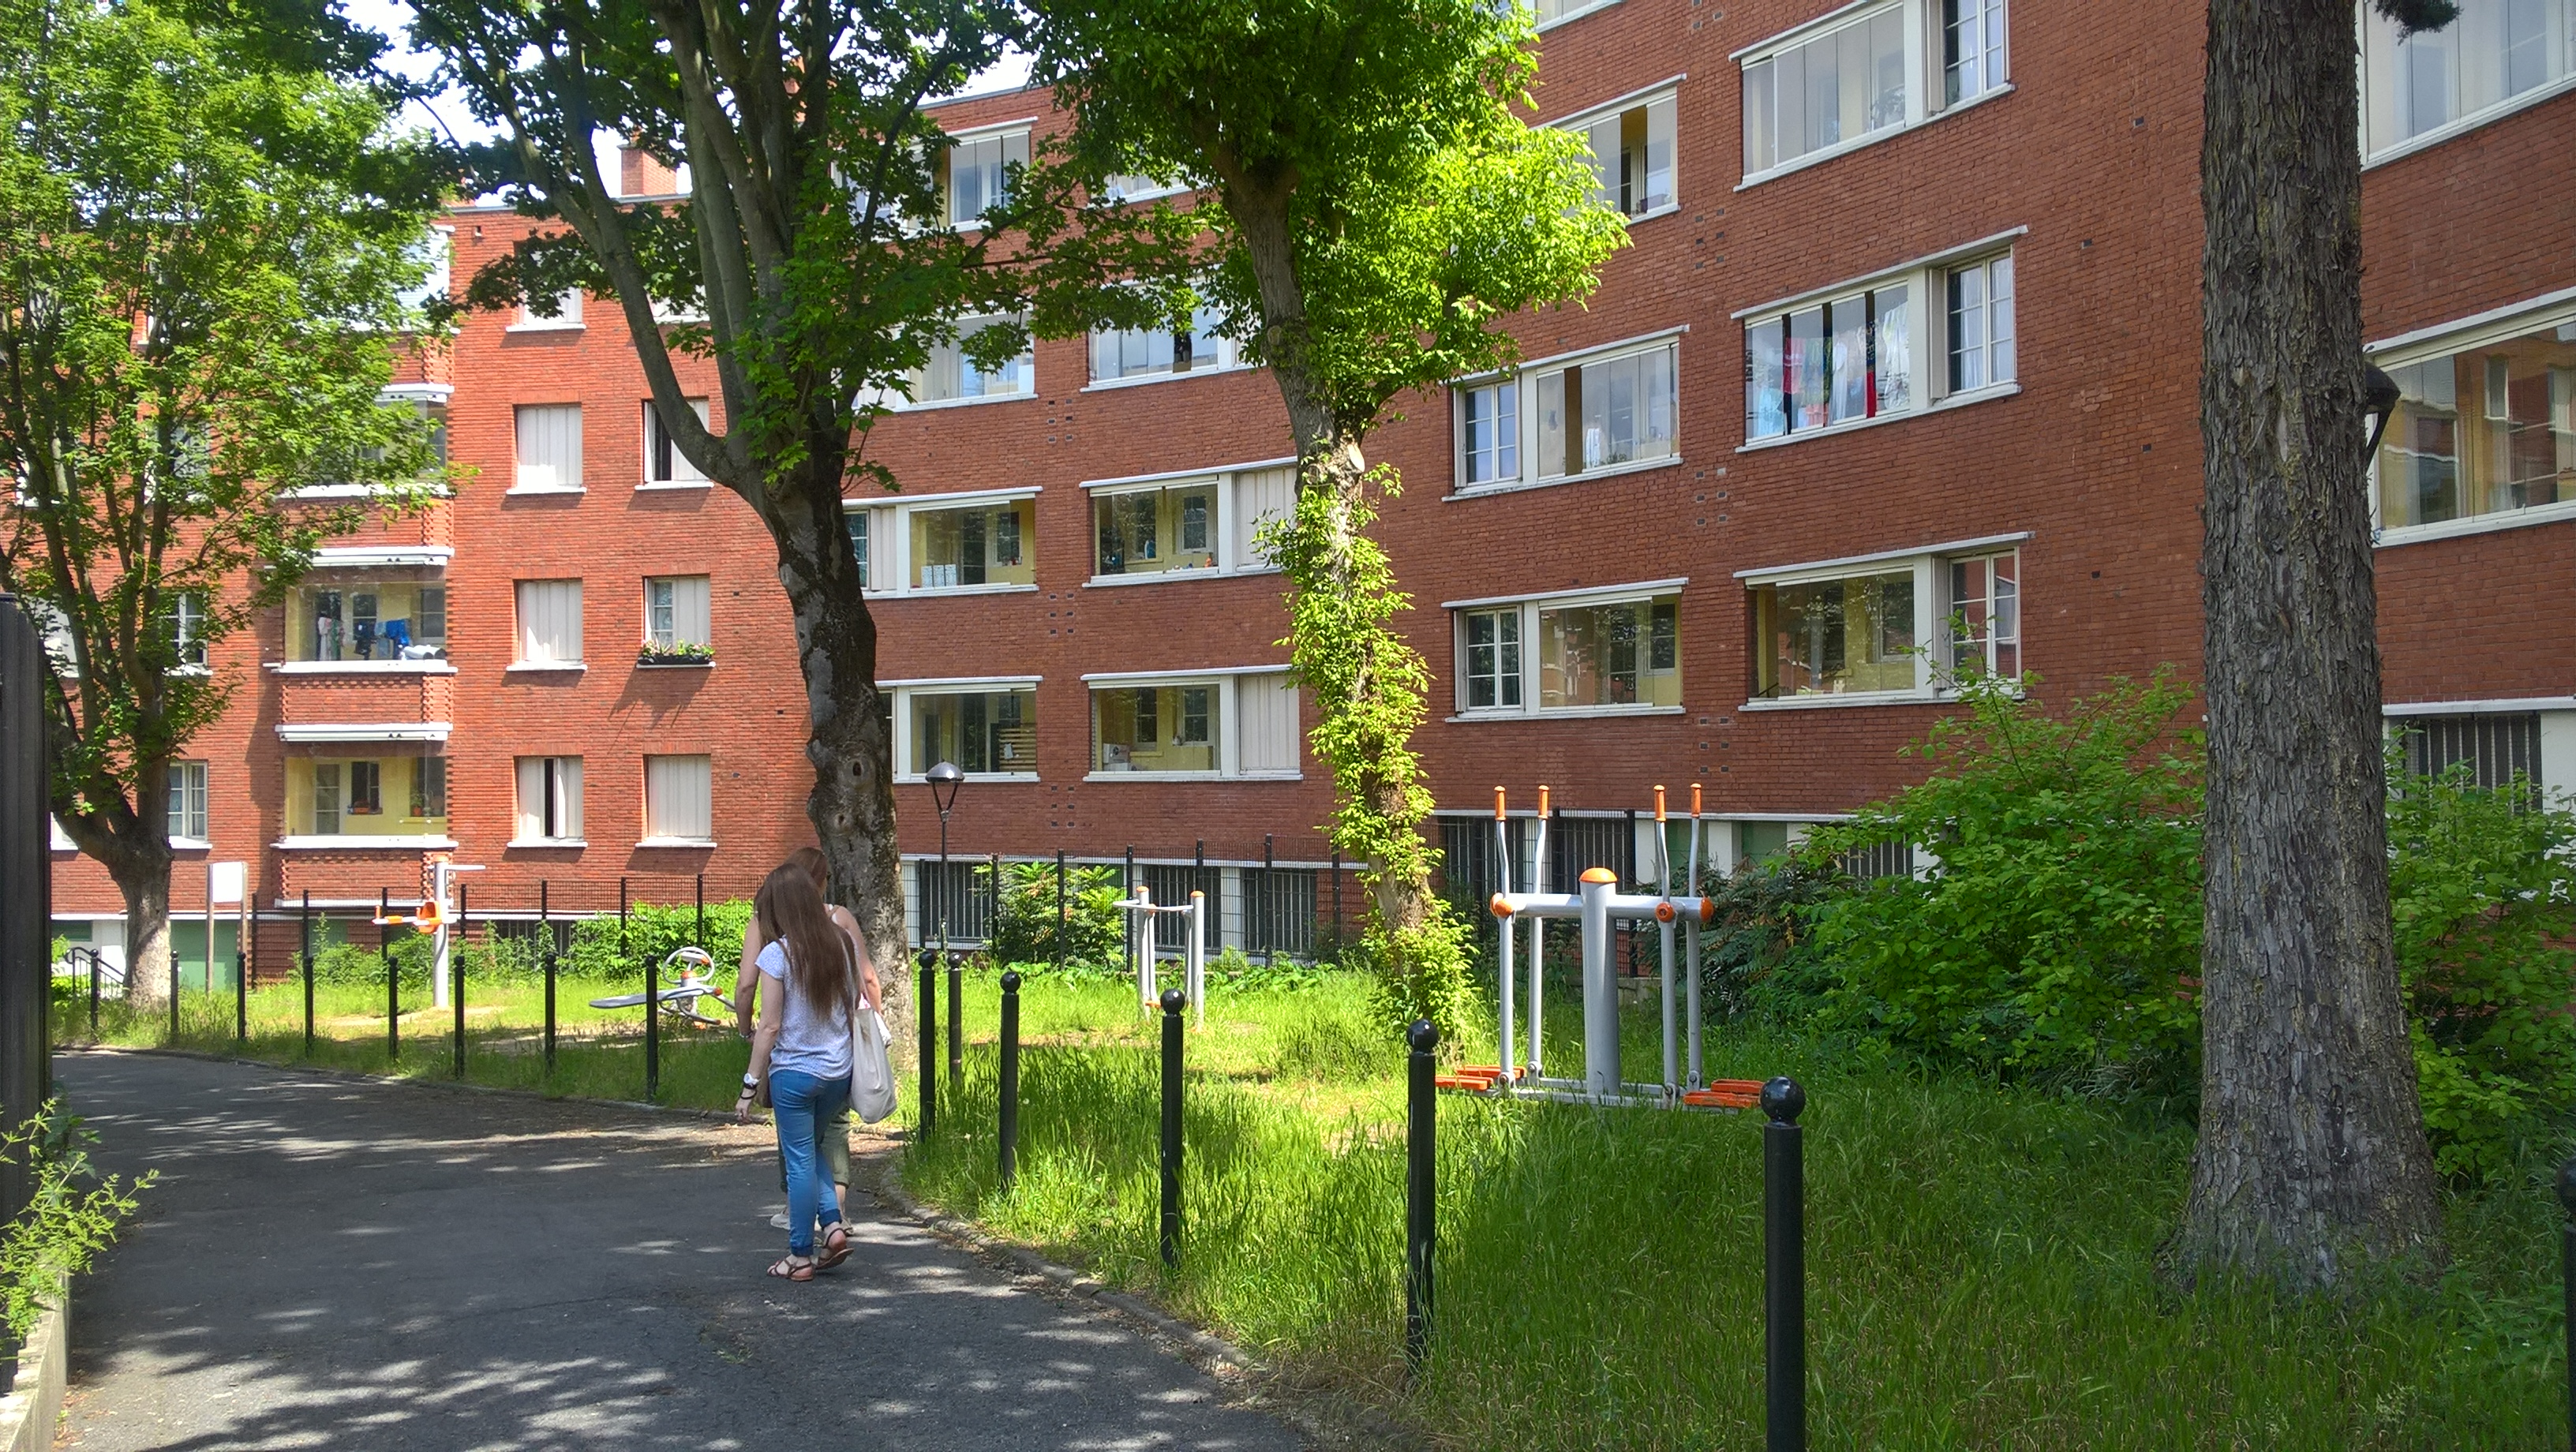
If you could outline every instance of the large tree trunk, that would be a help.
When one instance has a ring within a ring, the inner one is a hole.
[[[175,987],[176,960],[172,950],[170,927],[170,873],[166,860],[156,872],[145,866],[110,873],[123,895],[126,909],[126,997],[129,1004],[140,1006],[165,1004]]]
[[[2204,280],[2205,603],[2208,739],[2202,1111],[2189,1199],[2172,1253],[2181,1274],[2234,1266],[2305,1288],[2336,1283],[2357,1260],[2435,1248],[2439,1211],[2392,949],[2372,551],[2364,484],[2355,39],[2349,0],[2211,0],[2203,170],[2206,241]]]
[[[891,773],[891,728],[876,680],[877,630],[862,593],[857,562],[840,514],[839,452],[816,449],[810,472],[828,473],[828,479],[785,484],[764,507],[779,551],[779,573],[793,610],[811,724],[807,753],[816,773],[806,809],[832,870],[832,900],[850,905],[867,940],[882,985],[885,1008],[898,1053],[906,1043],[912,993]]]

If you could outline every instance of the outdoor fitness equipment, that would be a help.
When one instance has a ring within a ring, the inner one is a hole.
[[[1701,927],[1715,918],[1715,901],[1704,896],[1671,894],[1665,788],[1654,787],[1657,882],[1668,890],[1651,894],[1621,894],[1613,869],[1596,866],[1583,871],[1576,893],[1514,892],[1505,788],[1495,789],[1495,822],[1502,887],[1489,902],[1499,924],[1499,1065],[1465,1068],[1438,1081],[1443,1088],[1593,1104],[1742,1109],[1757,1102],[1758,1080],[1705,1081],[1700,973]],[[1640,923],[1652,919],[1659,927],[1663,1063],[1660,1084],[1625,1081],[1621,1075],[1618,994],[1612,951],[1614,922]],[[1542,1070],[1543,920],[1570,917],[1579,923],[1586,1070],[1581,1078],[1546,1077]],[[1530,920],[1528,998],[1529,1027],[1527,1067],[1518,1062],[1515,1039],[1515,921],[1519,917]],[[1703,827],[1701,786],[1693,784],[1686,883],[1697,884]],[[1549,792],[1542,785],[1534,849],[1534,886],[1544,888]],[[1682,1063],[1682,1005],[1676,1003],[1677,926],[1686,937],[1687,1070]]]
[[[433,1007],[442,1008],[449,1006],[451,954],[455,946],[450,905],[454,873],[485,870],[481,865],[456,864],[441,853],[425,865],[424,895],[411,915],[397,914],[381,909],[372,920],[376,926],[407,926],[432,935],[432,962],[430,975]]]
[[[658,991],[658,997],[662,1011],[677,1020],[703,1026],[721,1026],[727,1021],[706,1015],[697,1007],[702,1000],[711,1000],[731,1013],[736,1008],[711,981],[715,962],[706,951],[695,946],[683,946],[666,955],[661,967],[675,976],[675,986]],[[639,1007],[646,1002],[646,994],[640,992],[590,999],[590,1007],[607,1009]]]
[[[1139,944],[1137,968],[1140,1007],[1150,1014],[1158,1004],[1156,964],[1152,935],[1152,920],[1155,915],[1179,915],[1186,926],[1184,957],[1184,990],[1198,1027],[1204,1027],[1204,891],[1192,889],[1187,905],[1161,905],[1153,903],[1149,886],[1135,884],[1132,896],[1114,905],[1129,915],[1131,935]]]

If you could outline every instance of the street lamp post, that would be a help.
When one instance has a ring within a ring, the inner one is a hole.
[[[2364,405],[2366,414],[2374,420],[2365,455],[2364,466],[2366,471],[2375,459],[2382,439],[2396,408],[2402,400],[2402,389],[2389,374],[2375,365],[2365,364]]]
[[[942,760],[925,773],[940,820],[940,905],[939,930],[941,958],[946,968],[948,992],[948,1044],[951,1081],[962,1080],[962,970],[949,948],[947,895],[950,889],[948,830],[951,811],[965,775],[954,763]]]

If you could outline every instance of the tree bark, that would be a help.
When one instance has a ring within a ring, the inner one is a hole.
[[[832,900],[850,905],[865,935],[882,986],[885,1011],[897,1049],[911,1041],[903,1029],[910,1019],[912,992],[891,774],[891,725],[876,681],[877,629],[862,594],[858,564],[841,516],[840,450],[814,447],[805,473],[826,477],[787,479],[762,501],[778,550],[779,577],[792,606],[809,713],[808,757],[816,773],[806,809],[831,868]]]
[[[123,895],[126,911],[126,1001],[134,1006],[167,1004],[169,994],[176,991],[176,961],[172,949],[169,899],[170,873],[166,861],[156,873],[146,868],[110,872]]]
[[[2347,0],[2211,0],[2203,165],[2204,257],[2205,631],[2208,757],[2201,1123],[2189,1197],[2170,1257],[2183,1277],[2232,1266],[2304,1288],[2335,1285],[2366,1259],[2438,1251],[2439,1208],[2392,948],[2372,550],[2365,483],[2359,298],[2359,159],[2353,10]]]

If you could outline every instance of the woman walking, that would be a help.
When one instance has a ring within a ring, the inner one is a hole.
[[[766,943],[756,961],[765,989],[736,1117],[746,1123],[763,1086],[767,1087],[788,1184],[788,1254],[767,1268],[770,1276],[802,1282],[848,1257],[848,1233],[818,1157],[817,1122],[838,1124],[846,1113],[852,1068],[852,1016],[856,1003],[878,1007],[851,941],[833,923],[809,873],[793,863],[769,873],[755,897],[755,916]]]

